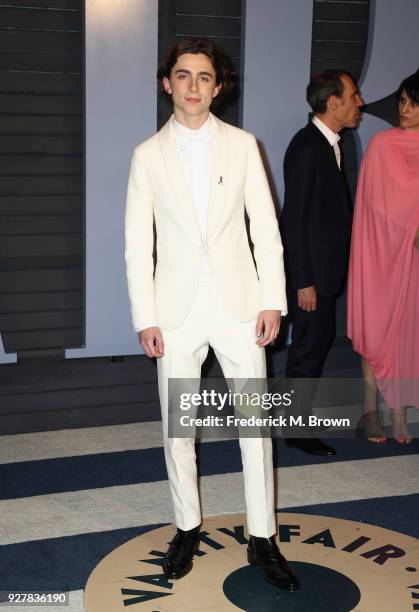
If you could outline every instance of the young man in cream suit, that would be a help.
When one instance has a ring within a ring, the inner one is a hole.
[[[133,322],[146,356],[157,358],[160,399],[162,412],[165,457],[174,507],[177,531],[164,559],[163,569],[167,578],[180,578],[191,570],[193,556],[198,547],[201,515],[198,491],[194,439],[168,437],[168,379],[198,379],[211,344],[227,379],[266,378],[265,346],[275,339],[279,331],[281,314],[287,314],[282,245],[269,187],[254,136],[219,120],[209,112],[213,98],[225,92],[231,82],[228,62],[211,41],[204,39],[187,39],[170,48],[163,57],[158,70],[158,81],[172,101],[174,114],[158,133],[137,147],[133,154],[128,189],[126,216],[126,263]],[[240,438],[249,536],[248,561],[264,570],[266,578],[278,586],[291,591],[300,588],[294,572],[280,553],[274,540],[275,532],[272,444],[270,438]],[[245,209],[249,217],[257,271],[249,247],[245,222]],[[153,262],[153,220],[156,228],[157,258],[155,272]]]

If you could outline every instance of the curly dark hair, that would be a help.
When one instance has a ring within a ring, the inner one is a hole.
[[[403,80],[400,85],[396,93],[397,100],[399,100],[404,90],[406,93],[414,102],[419,103],[419,70],[413,74]]]
[[[229,58],[211,40],[204,38],[189,38],[183,39],[169,47],[163,54],[160,60],[157,72],[157,76],[159,93],[170,100],[171,96],[164,89],[162,82],[164,77],[170,78],[171,71],[180,56],[187,53],[196,54],[204,54],[209,58],[215,71],[216,77],[216,84],[221,85],[221,89],[217,99],[229,97],[236,86],[237,80],[235,71]]]

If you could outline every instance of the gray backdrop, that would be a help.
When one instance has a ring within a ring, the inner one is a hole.
[[[310,74],[312,20],[313,16],[313,0],[280,0],[246,0],[245,71],[244,86],[243,127],[255,134],[266,155],[268,171],[272,176],[279,199],[282,200],[283,193],[282,162],[287,145],[296,131],[305,124],[310,109],[305,99],[305,90]]]

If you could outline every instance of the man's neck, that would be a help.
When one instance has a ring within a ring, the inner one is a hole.
[[[315,116],[316,117],[321,121],[331,130],[336,134],[338,134],[341,130],[342,129],[338,122],[332,117],[328,114],[326,113],[320,114],[322,113],[316,113]]]
[[[174,117],[177,122],[185,127],[193,130],[197,130],[203,126],[208,119],[209,115],[209,111],[205,112],[207,113],[194,116],[186,115],[184,113],[180,113],[174,108]]]

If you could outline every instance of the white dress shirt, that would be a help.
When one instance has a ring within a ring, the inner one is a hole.
[[[207,230],[207,223],[210,188],[212,157],[212,140],[209,129],[210,119],[210,115],[204,124],[197,130],[191,129],[179,123],[173,116],[172,119],[172,125],[178,151],[180,155],[185,175],[192,197],[193,202],[201,230],[203,241],[206,242]],[[207,261],[204,267],[208,268]]]
[[[312,122],[320,131],[327,139],[330,144],[333,148],[339,169],[341,168],[341,154],[340,149],[338,143],[340,139],[340,135],[334,132],[323,122],[316,116],[312,119]]]

